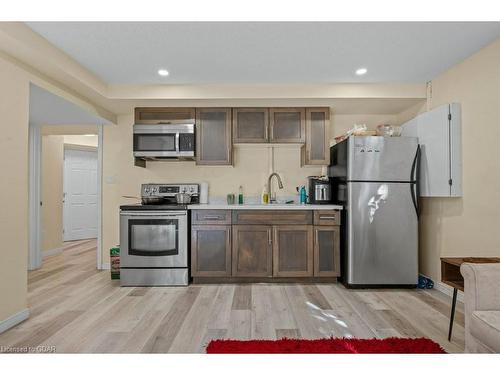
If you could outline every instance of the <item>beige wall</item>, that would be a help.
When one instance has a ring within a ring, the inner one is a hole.
[[[430,109],[449,102],[457,102],[462,104],[463,183],[463,198],[428,198],[422,199],[423,212],[420,222],[420,264],[421,272],[436,280],[440,280],[439,257],[444,256],[500,256],[500,164],[498,154],[498,141],[500,137],[500,38],[497,41],[483,49],[460,64],[453,67],[432,81],[432,95],[428,103]]]
[[[97,147],[98,145],[98,136],[96,135],[64,135],[64,143],[67,144],[79,145],[84,146]]]
[[[2,204],[0,215],[0,322],[5,319],[27,308],[27,276],[28,232],[28,159],[29,82],[25,74],[19,69],[0,58],[0,148],[5,157],[0,158],[0,169],[2,173],[0,180],[0,188]]]
[[[205,181],[209,183],[210,197],[222,197],[231,192],[236,193],[240,183],[246,196],[259,196],[269,174],[270,168],[270,152],[268,148],[255,146],[237,147],[234,151],[234,167],[197,166],[192,162],[149,162],[146,168],[134,167],[132,151],[132,134],[133,114],[118,117],[118,126],[104,126],[103,147],[103,263],[109,262],[108,249],[119,243],[119,205],[132,202],[121,196],[126,195],[140,196],[140,183],[153,182],[198,182]],[[321,174],[321,167],[300,167],[300,147],[274,147],[274,168],[282,177],[285,189],[278,191],[278,197],[296,195],[295,187],[306,183],[307,176]],[[381,123],[395,123],[396,115],[332,115],[330,138],[341,134],[357,123],[365,123],[371,130]]]
[[[89,108],[94,105],[74,97],[70,92],[58,86],[52,81],[46,80],[34,70],[24,69],[13,60],[0,53],[0,148],[7,157],[0,158],[0,168],[2,175],[0,182],[0,189],[2,200],[2,209],[0,213],[0,236],[1,240],[0,251],[0,322],[27,308],[28,231],[28,195],[29,103],[29,91],[31,82],[52,91],[73,102],[84,104]]]
[[[41,164],[42,206],[42,219],[41,223],[42,241],[42,251],[45,251],[60,248],[63,244],[63,222],[62,215],[63,205],[62,201],[63,195],[63,168],[64,146],[64,136],[56,135],[47,135],[42,137],[42,160]]]

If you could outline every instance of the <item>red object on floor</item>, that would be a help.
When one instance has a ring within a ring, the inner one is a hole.
[[[246,341],[236,340],[213,340],[207,345],[206,352],[209,354],[264,354],[279,353],[283,354],[300,353],[362,354],[374,353],[375,354],[416,354],[447,353],[439,345],[430,339],[422,338],[397,338],[378,339],[360,339],[338,338],[329,338],[312,340],[283,338],[278,340],[250,340]]]

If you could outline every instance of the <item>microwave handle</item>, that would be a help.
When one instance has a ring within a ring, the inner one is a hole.
[[[180,134],[177,132],[175,135],[175,144],[176,152],[180,152]]]

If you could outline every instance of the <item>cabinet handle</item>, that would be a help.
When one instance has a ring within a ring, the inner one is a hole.
[[[223,218],[220,216],[205,216],[204,219],[207,220],[219,220]]]
[[[271,245],[272,243],[272,235],[271,230],[268,230],[268,244]]]
[[[336,219],[336,216],[321,216],[321,214],[319,218],[322,219]]]

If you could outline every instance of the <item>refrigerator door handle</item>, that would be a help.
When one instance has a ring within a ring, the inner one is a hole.
[[[418,181],[419,177],[420,151],[421,153],[420,146],[421,145],[417,145],[417,147],[414,159],[412,165],[410,175],[410,181]]]
[[[411,183],[410,184],[410,192],[412,200],[415,210],[417,218],[419,217],[420,213],[420,208],[418,202],[417,187],[417,183],[413,182]]]
[[[420,189],[419,185],[420,181],[420,158],[421,152],[420,145],[417,145],[417,148],[411,171],[411,179],[412,181],[410,185],[411,195],[412,201],[414,205],[417,217],[417,219],[420,215],[420,205],[418,201],[420,196]]]

